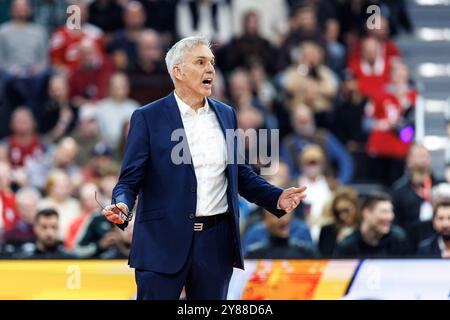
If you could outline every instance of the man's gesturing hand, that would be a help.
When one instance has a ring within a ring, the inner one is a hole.
[[[121,210],[126,214],[128,214],[128,210],[127,206],[123,203],[119,203],[116,205],[109,205],[105,207],[102,211],[102,213],[109,221],[117,224],[121,224],[124,223],[124,218],[126,217],[122,217],[123,213],[119,210]]]
[[[305,186],[297,188],[293,187],[284,190],[282,194],[280,196],[278,201],[278,205],[279,209],[283,210],[287,213],[290,213],[292,211],[297,207],[300,202],[306,198],[306,194],[305,192],[306,188]]]

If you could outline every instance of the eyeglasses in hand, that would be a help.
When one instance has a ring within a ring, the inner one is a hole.
[[[112,200],[115,207],[120,211],[120,215],[121,219],[128,222],[132,220],[133,215],[131,212],[127,214],[121,208],[117,206],[115,199]],[[97,196],[97,192],[95,192],[95,200],[98,204],[103,210],[106,210],[106,208],[98,201]]]

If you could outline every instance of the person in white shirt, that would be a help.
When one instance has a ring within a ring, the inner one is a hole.
[[[102,138],[102,140],[106,142],[110,148],[117,149],[122,133],[122,129],[125,123],[129,121],[132,113],[139,105],[137,102],[129,98],[129,94],[130,88],[128,79],[126,75],[122,73],[116,73],[110,78],[109,92],[109,96],[106,98],[99,101],[96,105],[96,120],[99,126]]]

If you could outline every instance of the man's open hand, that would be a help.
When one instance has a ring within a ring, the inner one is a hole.
[[[300,202],[306,198],[306,187],[304,186],[302,187],[292,187],[284,190],[282,194],[280,196],[278,201],[278,205],[279,209],[283,210],[287,213],[289,213],[295,209],[299,204]]]
[[[121,210],[126,214],[128,214],[128,210],[127,206],[123,203],[119,203],[116,205],[110,205],[106,206],[104,210],[102,210],[102,214],[111,222],[117,224],[123,224],[124,222],[124,217],[122,217],[122,214],[120,210]]]

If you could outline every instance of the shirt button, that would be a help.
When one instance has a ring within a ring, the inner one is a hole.
[[[192,219],[196,218],[195,217],[195,214],[191,213],[190,215],[189,213],[189,218]]]

